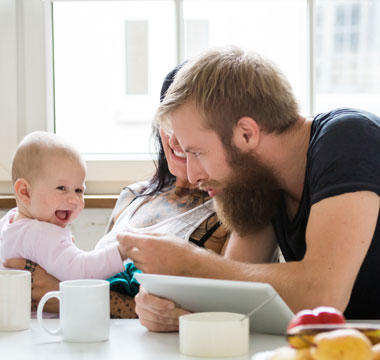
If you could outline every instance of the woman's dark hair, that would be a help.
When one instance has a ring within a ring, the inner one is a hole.
[[[159,132],[159,128],[153,125],[152,136],[154,140],[158,158],[155,163],[156,171],[149,183],[149,189],[144,195],[154,195],[161,191],[165,188],[170,186],[174,184],[176,177],[169,172],[168,164],[163,147],[161,139]],[[161,89],[160,100],[161,102],[163,100],[168,89],[172,83],[176,74],[183,65],[184,64],[180,64],[169,73],[166,76]]]

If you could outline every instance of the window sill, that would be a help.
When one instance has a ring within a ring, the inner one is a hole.
[[[114,208],[116,202],[119,195],[85,195],[85,209],[95,208],[99,208],[110,209]],[[8,209],[13,208],[17,205],[13,195],[0,195],[0,209]]]

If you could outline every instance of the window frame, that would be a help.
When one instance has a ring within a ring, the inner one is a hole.
[[[3,49],[8,55],[4,65],[0,64],[0,74],[8,72],[6,80],[0,87],[0,93],[8,93],[8,108],[3,112],[3,104],[0,102],[0,117],[7,120],[7,132],[2,132],[0,136],[1,143],[6,144],[7,150],[0,153],[0,194],[13,194],[10,178],[11,166],[11,159],[18,143],[27,133],[37,130],[54,131],[54,84],[52,22],[52,2],[67,1],[73,0],[21,0],[16,2],[12,0],[2,0],[7,2],[6,7],[10,20],[6,27],[6,31],[0,32],[0,44],[10,43],[7,48]],[[154,165],[149,155],[138,157],[122,153],[120,156],[104,156],[100,157],[90,156],[85,156],[88,169],[87,186],[87,194],[117,194],[125,186],[133,182],[149,178],[154,171]],[[308,112],[313,115],[315,107],[315,73],[314,54],[315,0],[299,0],[307,2],[307,8],[308,56]],[[184,61],[184,29],[183,0],[173,0],[175,4],[177,63]]]
[[[0,52],[4,54],[0,66],[1,78],[5,80],[0,83],[0,99],[0,116],[3,130],[0,135],[0,141],[3,146],[0,155],[0,194],[13,194],[11,180],[11,159],[19,141],[26,134],[35,130],[51,130],[47,121],[48,99],[46,88],[46,72],[45,43],[44,6],[40,0],[23,1],[3,0],[0,16],[1,20],[0,43]]]

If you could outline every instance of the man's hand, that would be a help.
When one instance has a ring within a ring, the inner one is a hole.
[[[171,275],[188,275],[189,268],[193,268],[193,263],[197,261],[197,257],[200,251],[204,252],[204,250],[200,249],[193,245],[185,242],[181,239],[166,235],[137,234],[137,233],[126,232],[117,235],[117,239],[119,242],[119,249],[122,254],[126,254],[128,258],[132,259],[136,267],[146,273],[151,273]]]
[[[31,272],[32,280],[32,302],[34,303],[34,307],[39,302],[42,297],[46,293],[50,291],[55,291],[59,289],[59,280],[58,280],[49,274],[42,268],[37,264],[29,260],[21,259],[9,259],[3,262],[4,267],[8,268],[12,268],[22,270],[27,270]],[[50,299],[45,305],[44,310],[50,312],[59,313],[59,304],[57,299]]]
[[[150,331],[161,332],[171,332],[178,331],[179,327],[179,317],[182,315],[189,314],[189,312],[180,308],[177,308],[172,301],[164,299],[151,295],[142,287],[140,287],[140,291],[135,298],[136,306],[135,311],[139,317],[140,323]]]

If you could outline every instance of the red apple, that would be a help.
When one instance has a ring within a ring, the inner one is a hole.
[[[296,326],[300,325],[323,324],[340,324],[345,323],[345,318],[342,312],[332,307],[321,306],[311,310],[303,310],[299,312],[295,315],[291,321],[288,326],[288,330]]]

